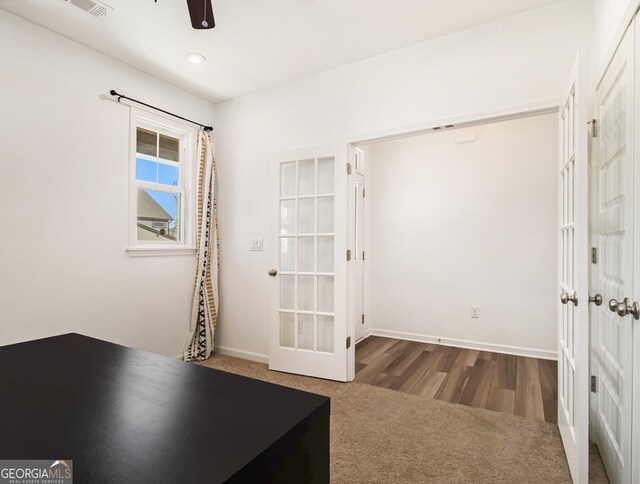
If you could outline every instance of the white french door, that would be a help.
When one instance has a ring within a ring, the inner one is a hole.
[[[593,434],[609,478],[612,483],[631,483],[632,411],[632,380],[633,318],[626,313],[625,297],[633,301],[633,227],[634,99],[634,25],[627,32],[597,88],[596,94],[598,115],[597,157],[594,161],[592,200],[592,245],[596,250],[596,262],[592,267],[591,282],[592,290],[602,296],[604,304],[592,307],[593,329],[593,369],[597,379]]]
[[[559,286],[560,297],[558,303],[558,424],[574,484],[588,482],[589,348],[588,296],[588,154],[586,56],[578,54],[560,109],[559,202]]]
[[[270,319],[269,369],[342,381],[347,381],[347,201],[346,197],[347,183],[346,161],[347,145],[303,150],[278,154],[274,162],[277,176],[274,210],[277,214],[273,238],[278,248],[278,263],[269,273],[275,280],[273,300],[277,302],[277,309],[273,310]]]

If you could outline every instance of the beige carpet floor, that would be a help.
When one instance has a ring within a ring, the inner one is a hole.
[[[201,365],[331,397],[331,479],[333,483],[560,483],[571,481],[557,427],[553,424],[435,400],[359,383],[341,383],[269,371],[265,365],[245,360],[215,355]]]

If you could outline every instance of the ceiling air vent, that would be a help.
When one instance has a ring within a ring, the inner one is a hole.
[[[112,12],[113,12],[113,8],[110,6],[98,0],[65,0],[66,2],[71,4],[79,8],[93,16],[98,17],[103,17]]]

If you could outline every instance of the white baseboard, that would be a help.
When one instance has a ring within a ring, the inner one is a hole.
[[[269,360],[268,355],[265,355],[248,351],[231,348],[220,346],[216,346],[214,350],[214,354],[216,353],[221,355],[230,356],[266,364],[268,364]]]
[[[550,360],[557,360],[557,351],[552,351],[539,349],[519,347],[499,344],[472,341],[410,333],[400,332],[389,330],[371,328],[367,331],[366,336],[370,335],[384,337],[413,341],[427,343],[438,344],[476,350],[485,351]]]

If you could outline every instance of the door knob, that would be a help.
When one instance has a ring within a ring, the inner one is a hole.
[[[277,271],[276,269],[272,269],[268,271],[268,275],[272,277],[275,277],[277,275]]]
[[[632,304],[628,305],[627,309],[628,313],[632,315],[635,320],[640,320],[640,304],[637,302],[633,302]]]
[[[595,303],[596,306],[601,306],[603,302],[603,299],[601,295],[599,294],[595,294],[597,295],[591,296],[589,298],[589,302],[591,303]]]
[[[567,304],[570,300],[576,307],[578,304],[578,297],[577,292],[574,291],[573,294],[569,295],[568,293],[564,292],[561,294],[560,300],[562,304]]]
[[[640,320],[640,305],[638,302],[634,302],[628,306],[628,313],[632,315],[635,320]]]
[[[626,298],[622,301],[618,301],[615,299],[611,299],[609,302],[609,307],[610,311],[615,312],[622,317],[626,316],[628,312],[628,305],[630,299]]]
[[[628,314],[632,315],[635,320],[640,320],[640,305],[638,302],[630,303],[629,298],[624,298],[624,300],[620,302],[615,299],[611,299],[609,302],[609,309],[613,312],[617,312],[618,315],[622,317],[626,316]]]

